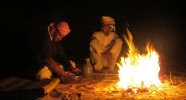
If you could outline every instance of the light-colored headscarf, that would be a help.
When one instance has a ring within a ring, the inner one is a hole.
[[[115,21],[112,17],[108,16],[102,16],[102,20],[101,20],[103,24],[115,25]]]

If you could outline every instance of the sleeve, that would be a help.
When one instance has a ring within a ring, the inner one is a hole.
[[[62,63],[63,65],[66,71],[67,70],[72,70],[73,68],[73,67],[70,62],[70,61],[65,53],[65,52],[62,46],[61,41],[60,44],[58,51],[60,53],[58,55],[60,56],[58,56],[60,59],[59,63],[60,61],[61,65]]]
[[[91,36],[90,48],[92,49],[99,54],[101,54],[103,51],[103,47],[102,45],[98,40],[99,35],[98,37],[99,34],[97,33],[93,33],[92,38]]]

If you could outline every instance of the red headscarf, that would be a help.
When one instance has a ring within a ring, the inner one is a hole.
[[[67,22],[63,21],[61,22],[57,25],[57,28],[61,34],[65,36],[66,35],[69,33],[71,32],[69,31],[71,31]]]

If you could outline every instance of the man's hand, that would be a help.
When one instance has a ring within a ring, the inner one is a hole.
[[[102,52],[101,55],[102,55],[106,58],[107,58],[108,52],[106,51]]]
[[[74,74],[70,72],[65,72],[65,74],[63,74],[63,77],[69,77],[74,76]]]
[[[101,53],[107,60],[110,65],[112,62],[113,56],[111,52],[107,51],[106,51],[102,53]]]
[[[82,71],[78,68],[75,68],[71,71],[77,74],[81,72]]]
[[[63,84],[63,82],[68,83],[69,83],[74,80],[72,79],[76,76],[72,73],[70,72],[65,72],[60,78],[60,80]]]

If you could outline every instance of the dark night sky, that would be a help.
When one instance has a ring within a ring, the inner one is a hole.
[[[28,52],[32,44],[32,41],[38,41],[33,38],[31,42],[27,37],[32,37],[33,34],[38,34],[46,29],[48,24],[53,20],[60,18],[63,18],[69,22],[72,31],[64,40],[64,47],[68,56],[75,61],[82,62],[84,58],[89,56],[89,42],[91,34],[95,31],[100,30],[100,20],[102,15],[106,15],[111,16],[116,19],[116,23],[117,33],[121,35],[126,33],[126,24],[128,23],[130,27],[129,28],[133,35],[136,46],[140,49],[144,47],[148,40],[152,42],[155,48],[159,53],[162,58],[168,61],[179,60],[186,61],[186,56],[185,52],[186,48],[186,44],[184,43],[185,35],[186,20],[185,9],[185,3],[177,0],[166,2],[162,0],[139,0],[125,0],[122,2],[118,2],[117,0],[111,1],[101,1],[103,0],[96,1],[92,1],[86,0],[82,1],[76,0],[66,0],[69,2],[63,2],[64,0],[53,1],[51,0],[49,1],[44,0],[40,1],[12,1],[14,2],[6,1],[1,3],[1,22],[2,26],[1,37],[1,50],[3,50],[1,58],[4,64],[10,63],[15,63],[22,60]]]

